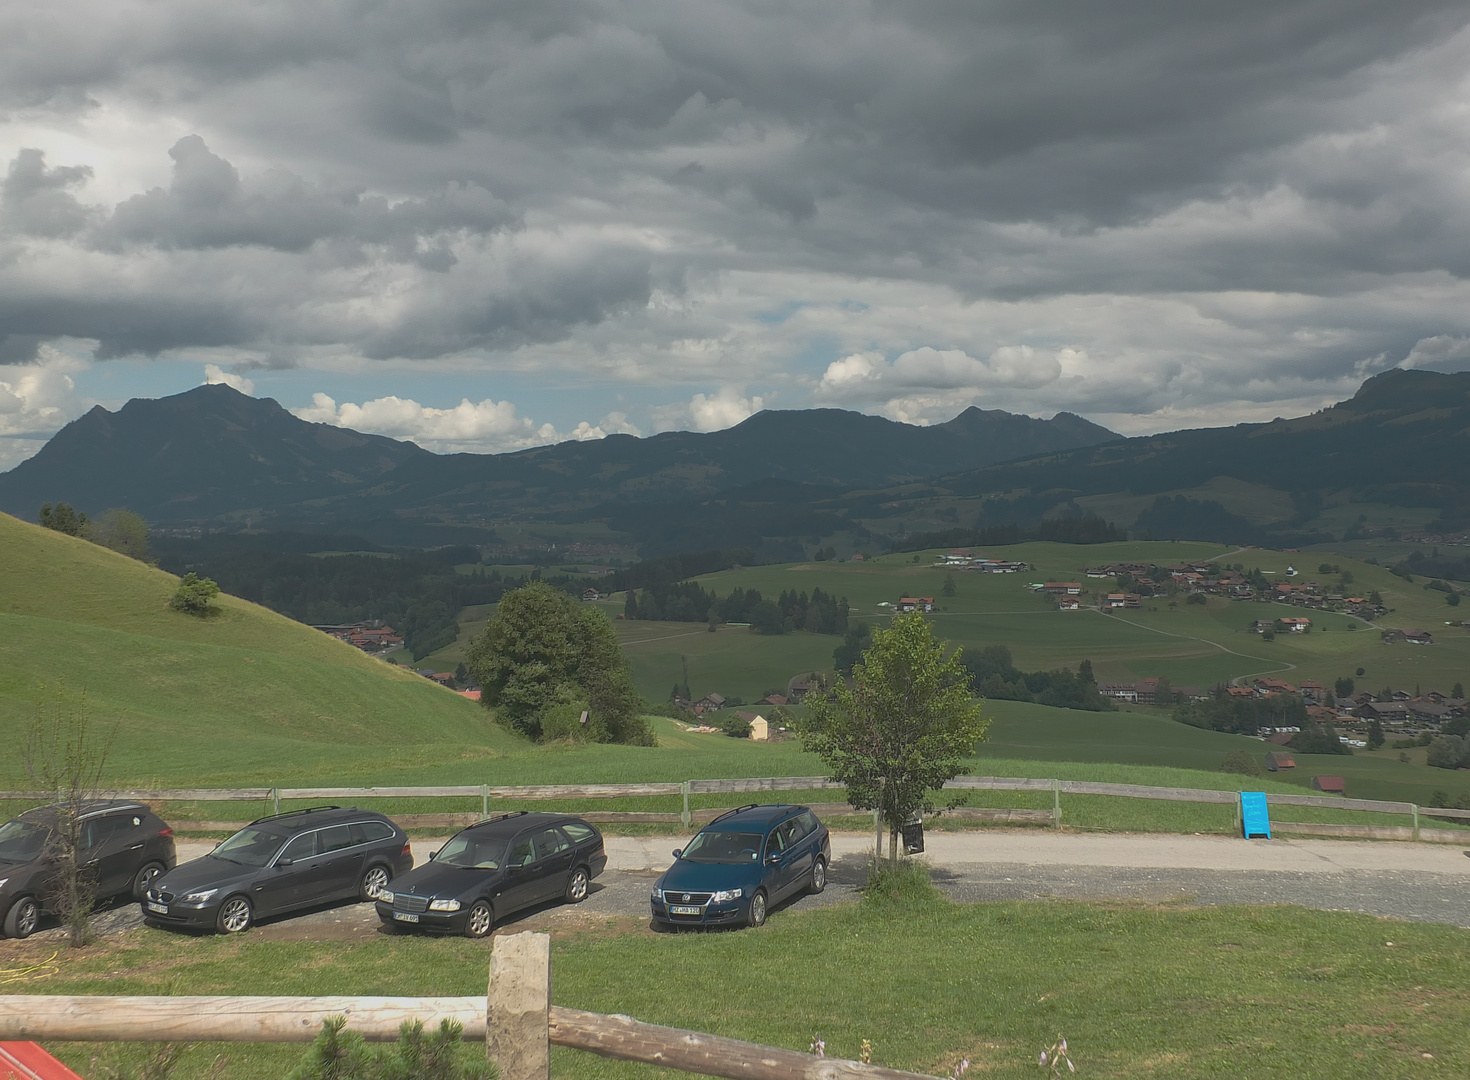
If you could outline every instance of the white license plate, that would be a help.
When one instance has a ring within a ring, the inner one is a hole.
[[[149,911],[162,914],[167,914],[169,909],[167,905],[153,902],[146,902],[146,907]]]
[[[402,922],[417,923],[420,921],[420,916],[415,913],[393,912],[394,919]]]
[[[670,913],[677,915],[699,915],[701,912],[701,908],[697,906],[670,906]]]

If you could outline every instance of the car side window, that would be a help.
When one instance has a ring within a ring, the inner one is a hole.
[[[531,865],[535,858],[531,838],[527,836],[519,839],[514,843],[507,861],[507,865],[513,868]]]
[[[590,826],[577,822],[569,822],[562,825],[562,831],[566,833],[574,843],[580,843],[590,839],[595,835],[595,831]]]
[[[323,854],[344,849],[353,846],[354,842],[350,825],[340,825],[322,829],[319,834],[319,842],[320,850]]]
[[[283,850],[277,861],[279,862],[289,860],[297,861],[311,857],[316,853],[317,832],[313,831],[298,836],[292,839]]]
[[[809,835],[817,831],[819,823],[815,815],[810,811],[803,811],[797,819],[801,821],[804,834]]]
[[[82,842],[84,847],[89,848],[97,846],[124,834],[132,828],[132,818],[114,815],[106,817],[92,819],[84,823]]]
[[[558,828],[547,828],[536,835],[535,844],[538,859],[545,859],[570,848],[570,843]]]
[[[388,839],[392,837],[393,833],[392,827],[381,821],[353,822],[350,827],[353,843],[357,844]]]

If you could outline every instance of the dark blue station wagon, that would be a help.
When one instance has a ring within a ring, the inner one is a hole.
[[[750,805],[728,812],[704,827],[684,849],[674,851],[675,863],[656,881],[651,894],[651,914],[654,922],[668,926],[763,925],[770,907],[799,892],[819,893],[824,889],[832,852],[828,830],[806,806],[788,805]]]

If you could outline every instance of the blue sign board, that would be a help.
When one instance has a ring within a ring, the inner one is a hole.
[[[1247,838],[1271,838],[1266,794],[1262,792],[1240,792],[1240,801],[1243,836]]]

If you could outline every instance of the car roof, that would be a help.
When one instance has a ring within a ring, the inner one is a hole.
[[[86,818],[126,810],[150,814],[149,808],[137,802],[129,800],[113,800],[97,799],[82,802],[79,817]],[[29,809],[17,816],[23,820],[54,820],[61,807],[57,804],[50,804]]]
[[[503,815],[479,822],[467,827],[464,832],[474,831],[478,836],[499,837],[511,837],[528,828],[549,826],[573,822],[587,824],[574,815],[545,812],[520,811]]]
[[[335,805],[305,808],[264,817],[250,822],[250,826],[273,827],[277,830],[299,831],[342,822],[368,819],[385,821],[392,825],[391,819],[377,811],[365,810],[355,807],[340,807]]]
[[[792,813],[806,809],[806,807],[794,804],[773,804],[761,805],[751,804],[728,812],[713,820],[706,827],[717,824],[724,826],[738,824],[768,826]]]

